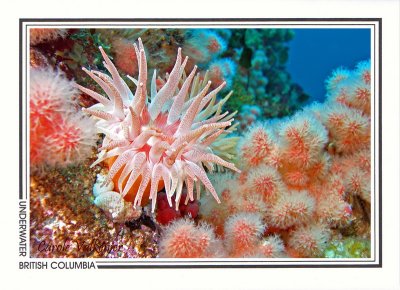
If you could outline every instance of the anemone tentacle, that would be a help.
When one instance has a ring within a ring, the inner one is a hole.
[[[104,65],[111,76],[98,71],[83,69],[104,91],[106,96],[81,86],[77,87],[100,103],[83,110],[98,120],[96,126],[99,132],[105,135],[98,158],[93,164],[97,164],[110,158],[115,158],[104,183],[109,183],[117,177],[116,184],[122,196],[126,196],[136,183],[139,183],[134,199],[134,207],[140,205],[147,188],[150,188],[149,197],[154,211],[159,183],[163,182],[170,207],[172,204],[171,199],[174,194],[178,205],[184,183],[188,191],[187,200],[194,200],[194,191],[199,196],[201,183],[220,203],[217,193],[207,176],[206,169],[213,170],[213,164],[240,172],[230,160],[225,160],[227,156],[231,156],[230,152],[223,152],[222,148],[230,149],[235,147],[238,138],[224,138],[236,127],[232,126],[233,117],[237,113],[221,112],[223,105],[232,94],[229,94],[219,102],[216,97],[226,83],[209,92],[211,84],[207,77],[201,78],[195,66],[187,77],[184,72],[188,57],[183,58],[181,49],[178,49],[176,61],[163,86],[157,91],[157,76],[156,71],[148,78],[146,54],[141,38],[134,46],[139,68],[137,79],[127,76],[136,86],[135,94],[131,91],[104,50],[99,48],[104,60]],[[150,97],[148,94],[147,83],[149,78],[150,83]],[[223,147],[220,142],[225,142]]]

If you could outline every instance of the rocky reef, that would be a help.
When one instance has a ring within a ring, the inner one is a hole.
[[[323,103],[311,103],[299,85],[294,83],[285,68],[288,58],[288,43],[295,35],[295,31],[285,29],[31,29],[30,36],[30,221],[31,257],[174,258],[310,258],[364,258],[370,256],[371,182],[371,78],[369,61],[362,61],[354,70],[338,68],[326,80],[327,97]]]

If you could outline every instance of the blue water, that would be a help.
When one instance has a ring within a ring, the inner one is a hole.
[[[331,73],[335,69],[342,66],[352,69],[360,61],[370,59],[371,49],[371,38],[369,29],[293,29],[295,32],[295,37],[289,44],[289,60],[287,64],[287,68],[295,83],[298,83],[310,97],[311,101],[317,100],[320,101],[324,100],[326,91],[324,85],[324,81]]]

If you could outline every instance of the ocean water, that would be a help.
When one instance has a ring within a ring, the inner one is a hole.
[[[289,42],[289,56],[287,68],[294,82],[299,84],[310,97],[310,101],[314,100],[323,101],[326,93],[324,81],[330,74],[333,70],[339,67],[353,68],[360,60],[366,60],[371,58],[371,34],[369,29],[293,29],[295,33],[294,39]]]

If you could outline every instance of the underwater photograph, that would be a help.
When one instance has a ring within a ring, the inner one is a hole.
[[[371,159],[373,133],[371,123],[374,100],[371,96],[371,30],[366,28],[52,28],[28,28],[28,151],[29,234],[30,258],[227,258],[244,259],[371,258],[371,205],[374,195],[371,176],[374,172]]]

